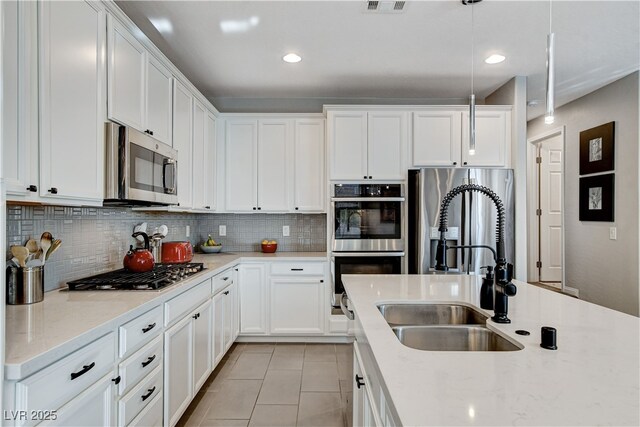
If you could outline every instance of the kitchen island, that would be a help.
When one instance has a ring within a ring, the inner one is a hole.
[[[487,327],[517,344],[520,350],[496,352],[462,351],[427,351],[414,349],[401,344],[377,308],[378,303],[389,302],[459,303],[472,306],[488,315],[494,312],[479,309],[481,277],[462,275],[344,275],[343,280],[355,318],[356,347],[367,369],[364,381],[374,388],[372,410],[381,419],[406,426],[501,425],[640,425],[639,385],[640,381],[640,320],[635,317],[517,281],[518,294],[509,300],[509,324],[499,324],[487,320]],[[540,348],[540,329],[543,325],[557,328],[557,351]],[[530,331],[528,336],[516,335],[516,330]]]

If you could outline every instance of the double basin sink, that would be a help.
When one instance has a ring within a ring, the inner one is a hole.
[[[379,310],[401,343],[406,346],[416,349],[430,351],[515,351],[522,348],[499,334],[486,327],[487,315],[471,307],[459,304],[442,304],[386,303],[378,305]]]

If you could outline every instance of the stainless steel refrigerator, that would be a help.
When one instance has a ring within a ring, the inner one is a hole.
[[[436,246],[439,236],[440,204],[443,197],[452,189],[463,184],[476,184],[488,187],[499,196],[505,206],[505,246],[507,261],[514,264],[515,247],[514,236],[514,192],[513,169],[436,168],[425,168],[409,171],[408,194],[408,274],[425,274],[434,271]],[[447,240],[449,245],[487,245],[495,248],[497,210],[491,200],[482,194],[474,192],[460,194],[454,198],[449,207]],[[448,253],[448,264],[452,272],[480,274],[480,267],[495,264],[491,251],[484,249],[450,249]]]

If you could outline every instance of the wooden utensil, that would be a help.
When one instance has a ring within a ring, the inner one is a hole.
[[[28,249],[29,253],[35,253],[38,251],[39,247],[37,241],[34,239],[29,239],[26,243],[25,247]]]
[[[54,239],[52,242],[51,246],[45,256],[45,259],[49,259],[54,252],[59,248],[62,242],[60,239]]]
[[[26,265],[25,263],[28,256],[29,256],[29,252],[27,248],[24,246],[16,245],[12,245],[10,249],[13,256],[17,259],[20,266],[21,267],[25,267]]]
[[[42,254],[41,259],[43,262],[43,266],[45,263],[46,259],[46,255],[52,244],[52,240],[53,240],[51,233],[47,232],[44,232],[41,237],[40,243],[40,247],[42,250]]]

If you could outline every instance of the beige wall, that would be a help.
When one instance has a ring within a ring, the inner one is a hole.
[[[554,125],[544,125],[543,116],[528,122],[527,137],[531,139],[553,128],[565,125],[565,210],[564,214],[565,234],[566,285],[578,289],[580,298],[610,308],[638,316],[639,312],[639,155],[639,74],[636,72],[557,109]],[[615,121],[615,222],[580,222],[578,218],[579,208],[579,132],[611,121]],[[613,226],[617,227],[617,240],[609,240],[609,229]]]

